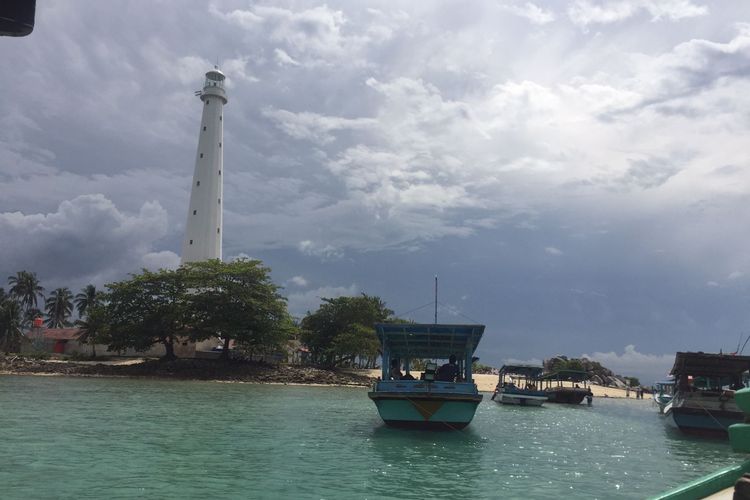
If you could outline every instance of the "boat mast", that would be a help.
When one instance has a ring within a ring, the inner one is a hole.
[[[438,303],[437,299],[438,293],[438,277],[439,276],[435,275],[435,293],[434,314],[434,324],[437,324],[437,313]]]

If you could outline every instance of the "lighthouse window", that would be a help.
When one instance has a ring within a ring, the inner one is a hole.
[[[206,131],[206,126],[203,126],[203,131]]]
[[[200,181],[197,181],[196,184],[196,186],[200,186]]]
[[[196,215],[197,214],[197,210],[193,210],[193,215]]]
[[[220,228],[217,228],[217,233],[220,233]]]
[[[221,120],[219,121],[222,121],[222,117],[221,114],[219,119]]]
[[[193,244],[193,240],[191,240],[193,239],[189,240],[189,244],[192,245]]]
[[[200,158],[203,158],[203,153],[201,153],[200,156]]]
[[[206,106],[207,104],[208,106],[209,102],[208,98],[205,102]]]
[[[219,143],[219,147],[222,147],[222,143],[220,141]]]
[[[218,175],[221,175],[221,170],[219,170],[218,173]]]
[[[219,205],[221,203],[221,199],[219,197],[218,201]]]

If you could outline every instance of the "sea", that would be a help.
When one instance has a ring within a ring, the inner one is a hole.
[[[668,428],[650,401],[595,398],[592,407],[548,404],[541,408],[499,406],[486,394],[471,425],[461,431],[424,431],[395,429],[384,426],[365,388],[301,386],[111,378],[82,378],[0,375],[0,499],[258,498],[324,499],[543,498],[646,498],[723,467],[742,462],[747,457],[732,452],[728,442],[685,437]]]

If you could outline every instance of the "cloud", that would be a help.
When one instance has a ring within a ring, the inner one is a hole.
[[[355,284],[348,286],[326,286],[298,293],[292,293],[287,296],[288,302],[288,308],[291,314],[296,317],[301,318],[308,312],[315,312],[322,302],[322,298],[335,298],[343,296],[357,296],[360,292],[360,288]]]
[[[659,355],[642,353],[637,351],[634,345],[626,345],[623,354],[618,354],[613,351],[609,352],[595,352],[591,354],[582,354],[581,356],[600,363],[605,367],[612,371],[616,374],[626,376],[635,376],[641,379],[641,384],[648,385],[653,381],[666,378],[674,363],[674,354],[665,354]]]
[[[270,119],[284,132],[297,139],[305,139],[324,144],[334,141],[335,137],[331,132],[343,130],[356,130],[363,129],[373,126],[375,121],[371,119],[363,118],[350,119],[338,117],[325,116],[314,113],[307,112],[295,113],[278,109],[266,108],[262,111],[264,116]]]
[[[308,282],[304,277],[300,276],[294,276],[288,280],[287,283],[293,284],[294,286],[301,287],[306,287],[308,286]]]
[[[672,21],[705,15],[709,12],[707,7],[695,4],[689,0],[662,0],[655,2],[648,0],[625,0],[606,2],[596,2],[589,0],[575,0],[568,9],[568,15],[573,23],[584,27],[593,24],[608,24],[622,21],[644,12],[648,13],[653,21],[668,19]]]
[[[154,271],[161,269],[176,269],[180,264],[180,256],[174,252],[166,250],[162,251],[150,252],[144,255],[142,259],[144,268]]]
[[[556,256],[562,255],[564,253],[559,249],[553,246],[549,246],[545,248],[545,253]]]
[[[122,277],[125,272],[138,272],[142,265],[155,263],[167,265],[173,262],[175,255],[171,252],[153,252],[154,244],[167,233],[167,217],[165,211],[157,201],[144,203],[137,214],[127,214],[122,212],[109,200],[102,195],[82,195],[68,201],[63,201],[55,212],[49,213],[24,214],[20,212],[10,212],[0,213],[0,231],[3,235],[3,243],[0,247],[0,259],[6,276],[23,269],[34,270],[44,279],[57,280],[68,280],[83,277],[96,282]]]
[[[315,256],[326,260],[343,258],[343,252],[339,249],[329,244],[319,244],[310,240],[304,240],[298,243],[298,250],[305,255]]]
[[[279,48],[275,48],[274,52],[276,59],[280,65],[285,65],[298,66],[301,64],[295,60],[290,56],[283,50]]]
[[[544,25],[554,21],[555,17],[552,11],[541,8],[535,4],[527,1],[524,5],[502,5],[501,8],[521,17],[528,19],[532,23],[538,25]]]
[[[745,273],[740,271],[732,271],[727,277],[728,280],[737,280],[743,277],[744,277]]]

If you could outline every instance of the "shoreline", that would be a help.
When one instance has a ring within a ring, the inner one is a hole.
[[[100,362],[55,360],[35,360],[17,356],[10,358],[0,356],[0,375],[37,376],[55,376],[168,380],[188,380],[224,383],[252,383],[270,385],[284,385],[330,387],[354,387],[369,388],[381,373],[380,369],[345,369],[329,370],[307,366],[275,365],[247,361],[182,358],[170,361],[147,359],[142,358]],[[650,394],[645,394],[643,399],[636,399],[634,390],[628,398],[625,389],[593,385],[589,385],[595,398],[616,399],[628,399],[642,402],[651,400]],[[485,374],[474,374],[474,380],[480,393],[493,393],[497,382],[497,375]]]

